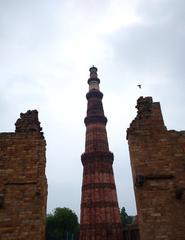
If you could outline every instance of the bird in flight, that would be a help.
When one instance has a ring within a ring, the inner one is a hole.
[[[141,89],[141,84],[136,85]]]

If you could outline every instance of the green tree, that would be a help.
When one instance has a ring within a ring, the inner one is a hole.
[[[128,215],[126,212],[125,208],[123,206],[120,213],[121,215],[121,219],[122,223],[124,226],[128,224],[131,224],[133,221],[133,217]]]
[[[46,240],[75,240],[77,235],[78,235],[79,227],[78,218],[76,214],[71,209],[67,208],[63,207],[65,208],[56,208],[53,212],[53,213],[48,214],[46,218]]]

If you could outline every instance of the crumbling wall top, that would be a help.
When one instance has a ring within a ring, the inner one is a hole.
[[[160,103],[158,102],[153,102],[153,100],[151,96],[145,97],[142,96],[138,98],[136,107],[138,111],[137,110],[137,115],[133,121],[131,122],[130,126],[127,130],[127,140],[129,134],[135,135],[135,133],[144,135],[149,133],[157,133],[161,132],[161,133],[167,130],[164,124],[163,117],[161,112]]]
[[[142,118],[144,116],[149,116],[151,114],[153,101],[152,97],[145,97],[145,98],[141,96],[137,101],[137,103],[136,107],[138,110],[137,114],[137,118]]]
[[[25,113],[21,113],[20,116],[21,117],[17,120],[15,124],[16,128],[15,132],[17,133],[32,132],[42,132],[42,128],[40,127],[40,123],[38,119],[38,111],[36,110],[29,110]]]

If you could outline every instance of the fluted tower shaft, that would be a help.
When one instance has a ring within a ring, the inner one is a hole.
[[[121,222],[118,204],[115,184],[113,170],[112,166],[113,162],[113,154],[109,150],[106,128],[107,119],[104,115],[102,100],[103,96],[99,89],[100,80],[97,76],[97,68],[93,66],[90,70],[90,78],[88,79],[89,91],[86,96],[88,102],[87,111],[87,115],[84,121],[86,126],[86,131],[85,152],[81,155],[81,160],[84,168],[83,175],[81,206],[80,233],[80,240],[122,240],[122,231]]]

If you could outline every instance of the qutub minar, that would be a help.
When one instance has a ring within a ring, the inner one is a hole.
[[[88,79],[89,91],[86,96],[88,102],[87,111],[87,115],[84,120],[86,127],[86,131],[85,152],[81,155],[81,160],[84,168],[83,173],[83,180],[82,189],[81,206],[80,229],[80,240],[122,240],[122,228],[119,208],[117,198],[116,188],[114,178],[113,170],[112,166],[114,157],[112,152],[109,151],[106,129],[107,118],[104,116],[104,112],[102,102],[103,95],[99,88],[100,79],[97,76],[97,68],[93,66],[90,69],[90,78]]]

